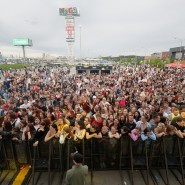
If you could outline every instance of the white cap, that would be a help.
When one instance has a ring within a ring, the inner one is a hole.
[[[96,96],[93,96],[94,99],[96,99]]]

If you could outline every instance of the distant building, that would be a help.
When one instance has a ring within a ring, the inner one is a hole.
[[[170,48],[170,57],[171,59],[184,60],[185,58],[185,46],[180,47]]]
[[[127,55],[123,57],[126,58],[131,58],[132,59],[136,57],[136,55]]]
[[[45,60],[46,55],[44,52],[42,55],[43,60],[44,58]]]
[[[81,66],[77,65],[76,68],[76,73],[79,74],[84,74],[82,73],[91,74],[110,74],[112,72],[113,68],[112,66]]]
[[[170,58],[170,52],[164,51],[166,52],[162,52],[161,56],[161,60],[162,59]]]
[[[144,59],[146,61],[151,59],[151,56],[145,56]]]
[[[156,52],[152,54],[151,53],[151,58],[154,59],[161,59],[161,57],[162,53],[160,52]]]
[[[137,61],[141,61],[145,60],[145,56],[136,56]]]

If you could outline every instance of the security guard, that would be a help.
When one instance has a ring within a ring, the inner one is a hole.
[[[88,166],[86,165],[82,165],[83,157],[80,153],[76,152],[74,153],[71,154],[71,155],[74,165],[73,164],[72,169],[68,170],[66,176],[65,181],[65,185],[85,185],[85,177],[88,173]]]

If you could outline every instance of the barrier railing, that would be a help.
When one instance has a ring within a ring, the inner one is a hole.
[[[184,178],[185,139],[181,139],[175,136],[167,136],[160,138],[156,141],[149,140],[143,141],[139,140],[135,142],[126,136],[119,139],[110,139],[110,138],[83,140],[76,142],[68,139],[62,146],[57,140],[52,140],[46,143],[41,141],[37,147],[33,147],[32,143],[27,142],[23,143],[19,143],[9,140],[0,140],[0,157],[2,156],[1,169],[6,169],[10,170],[12,167],[12,163],[14,163],[14,169],[18,170],[22,164],[28,164],[31,166],[32,174],[32,184],[35,184],[35,172],[42,172],[40,171],[48,172],[48,184],[51,185],[51,172],[56,171],[61,172],[61,180],[67,168],[68,170],[72,165],[72,161],[70,158],[71,153],[77,150],[84,156],[84,163],[88,165],[91,173],[91,184],[93,180],[93,170],[129,170],[131,184],[134,185],[134,170],[138,169],[145,170],[146,172],[145,184],[149,185],[149,175],[157,183],[156,177],[152,170],[154,169],[158,170],[163,168],[165,171],[165,176],[163,180],[166,184],[170,184],[169,179],[169,169],[173,174],[179,183],[185,185]],[[172,169],[178,169],[181,176],[181,179],[174,173]]]

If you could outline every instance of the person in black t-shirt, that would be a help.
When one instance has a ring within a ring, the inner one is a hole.
[[[97,138],[97,139],[102,138],[102,135],[100,131],[98,130],[96,125],[91,125],[90,128],[89,127],[86,131],[86,139]]]
[[[128,134],[130,131],[128,127],[124,126],[121,128],[121,136],[128,136]]]
[[[176,128],[179,133],[180,131],[180,134],[182,134],[184,138],[185,134],[185,127],[182,123],[182,118],[181,117],[177,117],[176,120],[177,121],[172,122],[172,124],[170,125],[172,125]]]
[[[136,126],[136,124],[134,120],[134,116],[131,114],[130,113],[128,121],[125,125],[130,131],[129,131],[130,133],[132,129],[133,130]]]

